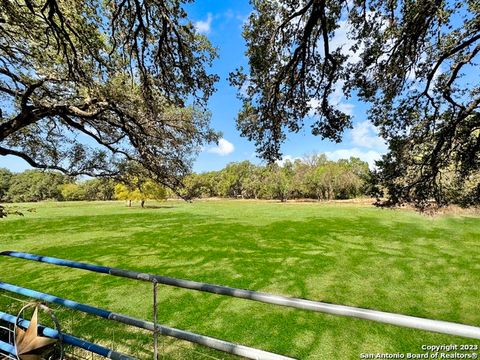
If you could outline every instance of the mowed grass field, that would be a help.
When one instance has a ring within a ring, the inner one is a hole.
[[[149,208],[128,208],[121,202],[31,204],[22,207],[36,207],[36,212],[0,220],[0,251],[15,250],[248,289],[480,326],[480,218],[473,216],[424,216],[411,211],[378,209],[368,205],[275,203],[239,201],[202,201],[190,203],[168,201]],[[245,300],[159,285],[159,323],[302,359],[358,359],[362,353],[425,353],[421,345],[462,344],[480,345],[480,341],[414,330],[357,319],[315,313]],[[137,317],[152,320],[152,284],[0,256],[0,280]],[[66,330],[143,358],[151,358],[151,339],[148,334],[94,318],[61,313]],[[233,358],[221,353],[185,343],[161,338],[162,358],[175,359]],[[21,304],[0,291],[0,310],[18,311]]]

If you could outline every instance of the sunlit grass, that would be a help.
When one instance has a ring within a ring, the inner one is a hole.
[[[125,207],[123,203],[51,203],[22,206],[36,208],[36,212],[0,220],[0,250],[16,250],[219,284],[323,301],[476,325],[480,326],[480,218],[472,216],[442,216],[433,218],[406,211],[384,210],[365,205],[273,203],[234,201],[193,202],[166,202],[147,209]],[[361,353],[421,352],[421,344],[471,343],[480,345],[478,341],[408,329],[361,320],[308,312],[159,285],[159,321],[164,324],[302,359],[358,359]],[[16,259],[0,258],[0,280],[146,319],[152,320],[151,284]],[[62,317],[67,324],[72,323],[77,334],[148,359],[151,341],[147,334],[117,326],[89,317],[73,320],[70,313]],[[228,359],[224,354],[176,341],[164,340],[161,345],[167,359],[196,359],[206,355]],[[19,304],[0,295],[0,310],[18,310]]]

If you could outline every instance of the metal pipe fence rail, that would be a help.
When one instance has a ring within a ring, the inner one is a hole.
[[[112,350],[102,346],[62,332],[62,340],[65,344],[80,348],[109,359],[116,360],[136,360],[135,358]],[[42,335],[50,338],[59,339],[59,331],[54,329],[40,325],[38,325],[38,332]],[[10,324],[13,324],[17,323],[17,317],[13,315],[0,311],[0,320]],[[0,349],[12,355],[16,355],[15,345],[3,342],[4,346],[0,344]],[[23,327],[28,328],[30,324],[30,321],[20,318],[18,320],[18,324]]]
[[[6,353],[9,358],[10,358],[10,354],[12,356],[16,356],[17,354],[15,347],[12,344],[1,341],[0,342],[0,351],[2,351]]]
[[[297,298],[293,298],[266,293],[224,286],[169,277],[97,265],[21,252],[6,251],[0,253],[0,255],[35,261],[61,266],[86,270],[121,277],[194,290],[256,301],[305,310],[343,316],[359,318],[399,326],[452,335],[476,339],[480,339],[480,327],[438,320],[417,317],[350,306],[340,305]]]
[[[70,300],[57,297],[53,295],[44,293],[11,284],[0,282],[0,289],[39,300],[64,306],[68,308],[135,327],[153,332],[157,332],[162,335],[173,337],[206,346],[210,348],[251,359],[276,360],[293,360],[292,358],[268,352],[210,337],[153,323],[148,321],[113,312],[100,308]]]
[[[160,284],[233,297],[328,314],[365,319],[387,324],[476,339],[480,339],[480,327],[450,322],[417,317],[350,306],[340,305],[304,299],[288,297],[237,288],[163,276],[85,263],[63,259],[21,252],[9,251],[0,252],[0,256],[6,256],[95,272],[120,277],[149,282],[153,283],[153,315],[154,321],[153,323],[82,304],[4,283],[0,283],[0,288],[27,296],[49,301],[109,319],[152,331],[154,335],[154,356],[155,360],[158,354],[157,343],[157,335],[160,334],[181,339],[233,354],[253,359],[292,359],[287,357],[231,343],[221,340],[172,328],[157,324],[157,284]]]

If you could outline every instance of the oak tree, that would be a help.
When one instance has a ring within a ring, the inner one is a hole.
[[[389,152],[379,163],[379,176],[393,204],[409,200],[425,207],[432,198],[440,205],[452,202],[480,203],[480,78],[478,74],[478,61],[480,57],[480,3],[474,0],[424,0],[402,1],[378,0],[328,1],[324,0],[280,1],[254,0],[254,9],[244,29],[249,61],[249,71],[239,69],[231,75],[231,82],[240,89],[239,96],[244,104],[236,122],[242,135],[254,141],[263,158],[272,161],[281,157],[281,145],[288,132],[297,132],[306,124],[310,125],[313,134],[335,141],[340,141],[342,132],[351,125],[351,117],[338,104],[335,91],[354,96],[371,104],[369,118],[389,144]],[[338,40],[340,31],[345,35],[343,41]]]
[[[121,172],[121,165],[127,161],[133,161],[143,166],[154,180],[165,186],[174,188],[181,185],[181,178],[190,171],[192,158],[205,142],[215,140],[217,136],[209,126],[209,114],[205,107],[217,77],[208,73],[207,68],[216,55],[215,50],[204,36],[196,32],[183,7],[186,1],[178,0],[114,0],[108,1],[86,0],[0,0],[0,155],[11,155],[19,157],[35,168],[58,170],[69,175],[114,176]]]

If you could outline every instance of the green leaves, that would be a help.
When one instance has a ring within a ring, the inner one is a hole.
[[[239,98],[243,100],[243,107],[238,116],[237,124],[242,135],[254,141],[261,156],[270,162],[281,156],[280,145],[285,139],[285,131],[297,132],[302,128],[305,117],[311,119],[312,133],[339,142],[341,132],[350,125],[350,116],[339,109],[331,97],[335,87],[342,86],[344,66],[346,56],[337,49],[328,45],[341,18],[343,2],[326,5],[325,1],[280,2],[254,1],[255,9],[244,29],[244,35],[248,46],[246,54],[249,58],[249,75],[241,69],[230,75],[231,84],[240,88]]]
[[[246,161],[230,163],[223,170],[197,174],[191,174],[185,178],[185,191],[189,198],[200,197],[223,197],[257,199],[277,199],[283,201],[293,198],[307,198],[321,200],[346,199],[366,194],[366,188],[370,178],[370,174],[367,163],[353,157],[347,160],[329,161],[324,154],[315,154],[292,161],[286,159],[282,165],[275,163],[264,166],[258,166]]]
[[[446,177],[453,183],[472,182],[475,189],[479,187],[480,155],[478,124],[470,119],[476,119],[480,111],[480,78],[476,76],[480,54],[480,41],[479,8],[473,2],[428,0],[394,2],[381,0],[345,2],[328,2],[321,0],[295,2],[285,1],[254,1],[254,10],[244,30],[250,67],[247,72],[241,69],[231,75],[231,84],[239,88],[239,98],[243,100],[243,107],[238,116],[237,125],[242,135],[254,141],[260,156],[272,163],[281,156],[281,146],[289,132],[297,132],[306,125],[310,125],[312,134],[338,142],[344,130],[351,125],[351,117],[339,108],[332,95],[334,90],[342,90],[346,97],[353,95],[370,104],[369,119],[389,143],[391,152],[379,164],[379,172],[393,204],[408,201],[423,207],[432,200],[438,204],[462,201],[460,197],[447,195]],[[345,36],[339,36],[336,29],[341,29]],[[452,176],[441,175],[453,172]]]
[[[204,144],[217,138],[209,124],[210,115],[206,108],[206,102],[213,91],[217,76],[209,74],[207,70],[217,53],[205,36],[196,33],[183,8],[184,1],[173,0],[161,1],[134,1],[53,0],[5,2],[0,11],[0,15],[5,21],[0,27],[0,107],[6,110],[0,121],[0,155],[13,155],[21,157],[33,167],[59,170],[71,175],[118,176],[120,164],[125,161],[134,161],[146,168],[152,178],[168,187],[178,187],[182,176],[189,172],[192,158]]]

